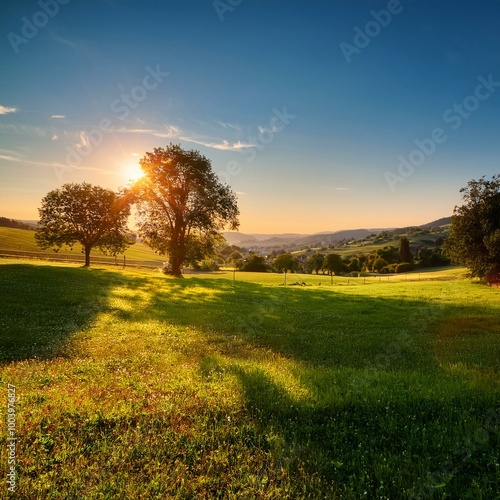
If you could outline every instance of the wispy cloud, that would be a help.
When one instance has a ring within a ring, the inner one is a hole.
[[[4,149],[0,148],[0,155],[4,155],[16,157],[22,157],[22,154],[17,151],[8,149]]]
[[[6,115],[4,114],[14,113],[18,111],[18,109],[13,107],[8,107],[0,105],[0,115]]]
[[[21,158],[9,155],[0,154],[0,159],[7,161],[26,164],[27,165],[50,168],[56,168],[68,170],[88,171],[97,172],[108,175],[113,175],[114,172],[107,170],[94,167],[82,166],[74,166],[68,167],[68,165],[58,162],[48,162],[34,161]]]
[[[182,133],[178,127],[172,126],[168,126],[163,129],[143,129],[139,128],[133,129],[128,129],[124,127],[115,130],[116,133],[126,133],[139,134],[150,135],[155,137],[166,138],[181,138]]]
[[[242,131],[242,127],[240,125],[226,122],[218,121],[215,122],[225,129],[232,129],[237,131],[240,132]]]
[[[226,151],[237,151],[243,149],[254,147],[256,145],[249,143],[243,143],[240,141],[230,143],[226,139],[219,143],[215,142],[207,142],[202,140],[186,137],[180,137],[180,139],[193,143],[201,145],[209,148]]]
[[[115,131],[119,133],[128,133],[152,135],[152,136],[156,137],[172,139],[178,139],[183,141],[201,145],[208,148],[226,151],[236,151],[256,146],[254,144],[241,142],[243,141],[230,142],[224,139],[220,140],[210,138],[206,138],[198,136],[189,132],[184,131],[177,127],[172,125],[169,125],[162,129],[142,129],[144,128],[128,129],[123,127]]]
[[[63,119],[67,117],[64,115],[53,115],[49,117],[52,119]]]

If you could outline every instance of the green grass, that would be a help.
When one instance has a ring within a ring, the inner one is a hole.
[[[41,252],[49,254],[54,254],[53,250],[43,250],[38,247],[34,238],[35,232],[26,230],[8,228],[0,227],[0,250],[10,250],[26,252]],[[159,256],[147,246],[141,243],[135,243],[126,250],[124,254],[128,260],[156,260],[160,262],[165,260],[165,257]],[[82,255],[81,245],[77,244],[71,250],[67,248],[62,248],[57,255]],[[94,248],[91,253],[91,258],[104,255],[98,248]]]
[[[1,260],[0,265],[1,308],[0,373],[3,388],[12,383],[17,387],[17,431],[18,497],[39,499],[86,498],[162,499],[167,498],[347,498],[435,498],[494,499],[500,489],[499,425],[500,291],[460,278],[464,270],[454,269],[408,281],[337,279],[331,287],[327,277],[309,277],[308,286],[281,286],[283,275],[238,273],[234,284],[230,273],[172,279],[151,271],[120,271],[104,267],[85,269],[78,266]],[[0,491],[6,491],[6,476],[1,474]],[[6,435],[2,432],[0,447],[5,455]]]

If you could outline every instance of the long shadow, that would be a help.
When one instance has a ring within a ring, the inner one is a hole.
[[[494,468],[498,447],[498,415],[488,417],[488,411],[499,406],[498,393],[475,391],[462,376],[457,374],[456,393],[440,393],[439,383],[447,376],[439,362],[440,353],[432,348],[437,335],[444,332],[444,341],[457,333],[483,335],[471,322],[455,322],[453,332],[441,327],[451,318],[488,318],[486,335],[499,335],[498,313],[487,307],[459,307],[449,303],[430,303],[425,300],[386,298],[342,293],[335,289],[283,288],[206,278],[160,281],[107,271],[24,265],[0,266],[1,312],[0,363],[32,358],[49,358],[70,352],[73,335],[87,328],[101,311],[111,312],[124,320],[138,321],[153,318],[166,324],[194,327],[204,334],[206,350],[193,347],[193,354],[199,358],[200,373],[217,371],[219,362],[239,383],[247,410],[262,434],[280,438],[267,441],[271,457],[292,476],[319,475],[326,484],[336,484],[339,496],[348,491],[360,494],[346,498],[434,498],[436,491],[458,498],[476,480],[489,482],[490,492],[494,492]],[[310,397],[299,397],[278,382],[258,363],[241,363],[251,350],[275,354],[299,367],[291,375]],[[127,307],[111,309],[110,300],[121,292]],[[412,385],[416,380],[430,385],[427,389]],[[418,456],[419,463],[419,471],[414,471],[413,462]],[[461,431],[468,440],[456,441]],[[411,488],[401,496],[401,487]],[[459,421],[465,414],[468,423]],[[134,295],[135,290],[148,293]]]
[[[124,279],[119,273],[100,270],[95,268],[81,268],[15,264],[0,266],[0,291],[1,295],[0,322],[1,327],[0,342],[0,364],[34,358],[47,359],[70,354],[73,335],[90,326],[98,313],[107,307],[108,298],[114,286]],[[134,280],[136,286],[140,286],[141,278]],[[127,282],[133,279],[128,277]]]
[[[424,348],[440,329],[450,336],[446,326],[451,320],[456,335],[473,333],[477,336],[500,334],[499,309],[495,311],[488,307],[478,306],[465,307],[449,303],[405,298],[389,298],[347,294],[332,288],[284,288],[263,286],[256,284],[205,278],[192,278],[178,281],[165,292],[152,290],[150,301],[142,306],[145,317],[151,314],[174,324],[197,327],[211,337],[217,337],[222,348],[225,340],[238,338],[255,346],[266,348],[314,367],[329,368],[349,367],[359,369],[382,367],[410,370],[424,366],[435,367],[435,361]],[[456,321],[449,318],[469,318],[469,321]]]
[[[478,491],[487,499],[498,487],[493,464],[498,457],[499,392],[488,388],[484,391],[463,373],[448,373],[443,366],[440,349],[448,350],[448,337],[499,338],[498,309],[480,306],[465,307],[442,301],[371,297],[307,288],[279,288],[194,277],[179,284],[173,294],[155,293],[148,304],[148,310],[175,324],[194,326],[205,333],[211,351],[199,356],[201,374],[232,373],[239,381],[246,407],[263,435],[269,436],[269,452],[290,477],[320,476],[323,485],[334,485],[340,498],[439,498],[443,496],[473,498]],[[278,354],[300,366],[291,374],[310,397],[296,397],[257,363],[239,363],[247,354],[247,346]],[[500,367],[494,354],[484,363],[498,382]],[[461,357],[461,364],[474,366],[475,360]],[[498,354],[498,342],[484,349],[494,348]]]

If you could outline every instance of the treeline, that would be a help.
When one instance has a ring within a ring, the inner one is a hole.
[[[16,220],[7,218],[5,217],[0,217],[0,227],[4,227],[17,229],[30,230],[35,230],[35,227],[32,226]]]
[[[438,267],[450,264],[450,260],[443,252],[442,246],[443,240],[437,240],[434,247],[416,247],[413,254],[408,238],[401,237],[399,247],[388,245],[369,253],[361,253],[345,256],[332,252],[325,253],[317,252],[310,255],[297,255],[284,251],[276,251],[267,256],[255,253],[234,245],[229,245],[221,248],[217,255],[206,259],[193,267],[202,270],[211,271],[218,270],[221,266],[234,267],[240,271],[257,272],[293,272],[297,273],[338,275],[365,272],[385,274],[392,273],[402,273],[421,268]]]

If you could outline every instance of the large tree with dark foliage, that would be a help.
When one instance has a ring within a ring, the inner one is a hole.
[[[500,174],[496,174],[489,181],[484,176],[478,180],[470,180],[467,186],[461,189],[464,205],[455,207],[451,225],[450,235],[445,241],[444,248],[450,258],[456,263],[464,265],[469,268],[471,276],[485,278],[490,283],[500,281]]]
[[[165,148],[156,148],[151,152],[147,152],[140,163],[145,176],[137,183],[139,231],[145,243],[162,255],[168,255],[171,275],[178,276],[182,274],[182,266],[189,255],[204,255],[210,253],[220,241],[220,233],[224,228],[237,229],[239,212],[237,206],[236,196],[229,186],[222,184],[212,170],[211,162],[196,150],[184,150],[178,145],[170,145]]]
[[[39,210],[40,220],[35,235],[36,242],[43,249],[52,248],[56,251],[65,245],[71,248],[76,243],[81,243],[85,257],[85,265],[90,266],[90,253],[92,248],[97,247],[106,254],[115,255],[124,251],[133,241],[128,237],[126,225],[130,214],[130,207],[133,200],[132,193],[125,191],[116,193],[111,190],[85,183],[71,183],[49,192],[42,200],[42,205]]]

